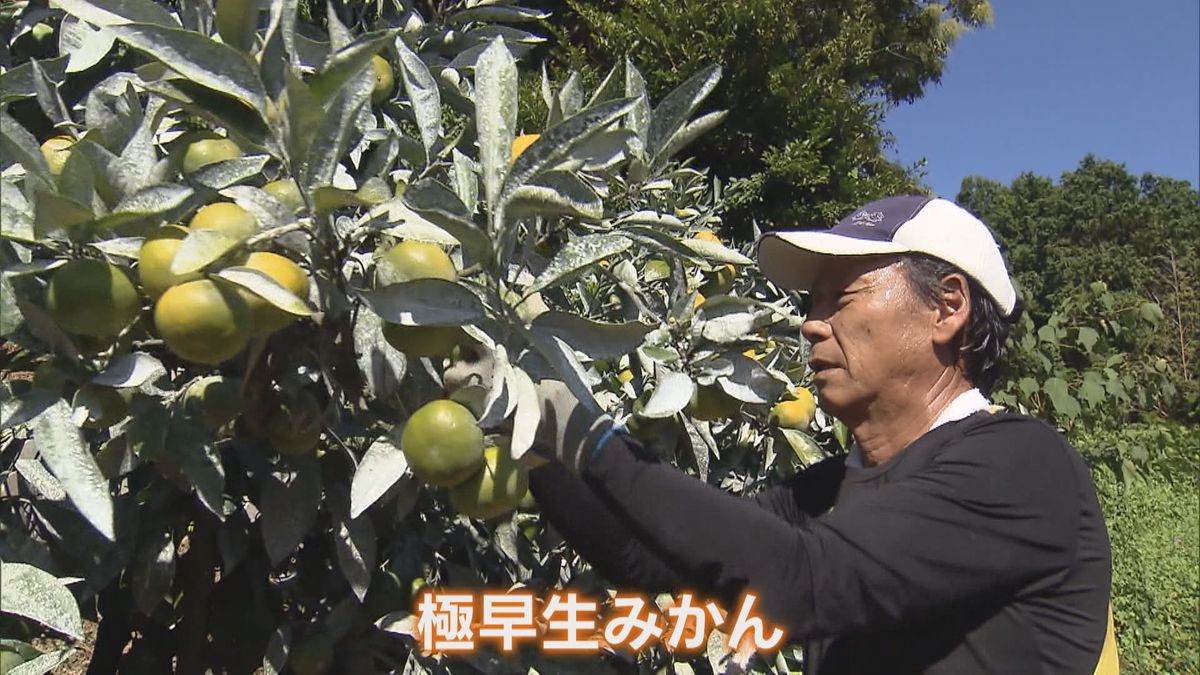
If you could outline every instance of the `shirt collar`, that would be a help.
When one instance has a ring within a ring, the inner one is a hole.
[[[935,429],[946,424],[964,419],[975,413],[988,408],[991,402],[976,388],[972,388],[956,397],[942,412],[935,420],[928,431]],[[845,460],[847,466],[855,468],[863,467],[862,453],[858,443],[853,443]]]

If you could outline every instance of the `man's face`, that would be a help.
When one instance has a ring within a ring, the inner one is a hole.
[[[863,419],[877,406],[902,406],[927,392],[930,377],[936,377],[939,367],[932,340],[932,331],[937,312],[919,299],[911,291],[905,270],[894,255],[845,258],[826,258],[812,292],[812,307],[801,329],[803,335],[812,345],[809,360],[823,409],[851,425]]]

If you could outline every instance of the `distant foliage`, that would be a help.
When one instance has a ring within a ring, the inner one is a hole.
[[[560,62],[599,74],[628,55],[643,68],[650,92],[664,92],[683,76],[713,61],[724,65],[727,76],[710,100],[712,107],[731,111],[725,124],[691,150],[702,164],[713,167],[717,177],[730,181],[728,221],[745,237],[752,218],[764,226],[826,226],[852,208],[885,194],[916,191],[915,167],[898,166],[884,155],[891,138],[882,127],[882,115],[894,104],[919,98],[928,84],[939,81],[949,50],[964,30],[989,24],[992,10],[987,0],[965,0],[948,2],[856,0],[839,3],[786,0],[735,0],[716,2],[702,0],[606,2],[545,0],[540,5],[555,12],[555,51]]]
[[[1089,156],[1074,170],[1063,175],[1059,181],[1026,173],[1007,186],[984,178],[966,178],[957,199],[995,229],[1015,275],[1029,314],[1037,325],[1048,323],[1054,315],[1078,313],[1077,297],[1097,280],[1112,294],[1114,306],[1130,306],[1138,296],[1158,303],[1163,315],[1153,331],[1142,331],[1133,339],[1126,335],[1124,348],[1131,356],[1163,358],[1181,396],[1170,413],[1194,419],[1198,400],[1197,367],[1200,362],[1200,194],[1187,182],[1149,174],[1136,178],[1121,165]],[[1093,308],[1091,315],[1112,322],[1116,317],[1100,317],[1102,308]]]
[[[1098,457],[1100,463],[1093,471],[1109,528],[1113,551],[1113,603],[1122,672],[1138,674],[1200,672],[1200,623],[1197,611],[1200,600],[1200,504],[1194,470],[1200,436],[1194,428],[1136,425],[1117,432],[1088,433],[1076,441],[1080,448]],[[1122,461],[1117,450],[1138,449],[1169,459],[1190,463],[1193,468],[1189,473],[1172,472],[1175,478],[1167,481],[1160,472],[1148,479],[1131,479],[1113,464]]]

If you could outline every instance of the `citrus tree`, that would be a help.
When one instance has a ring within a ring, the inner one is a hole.
[[[24,61],[0,75],[3,156],[0,323],[8,376],[0,389],[4,600],[1,648],[14,673],[48,673],[86,641],[98,668],[134,672],[326,672],[425,672],[467,661],[483,671],[563,670],[535,650],[448,657],[414,649],[413,595],[423,586],[555,589],[569,584],[604,598],[606,584],[547,526],[528,495],[525,464],[540,417],[535,381],[561,379],[584,403],[611,413],[656,452],[698,477],[744,496],[847,443],[845,429],[820,415],[807,388],[794,301],[757,274],[745,249],[721,238],[721,184],[677,157],[690,142],[722,121],[722,112],[699,113],[721,70],[706,68],[652,105],[636,67],[626,62],[588,92],[575,74],[557,86],[541,76],[546,119],[541,129],[517,129],[518,59],[542,38],[525,29],[544,12],[496,3],[453,3],[431,21],[403,3],[330,8],[320,25],[301,21],[294,1],[153,4],[147,0],[58,0],[55,11],[28,3],[10,13],[11,48]],[[650,667],[694,659],[719,671],[752,659],[715,630],[704,653],[677,656],[659,646],[635,657]],[[486,355],[494,370],[489,384],[446,382],[449,367]],[[794,667],[799,655],[788,649],[752,663],[760,672]],[[571,661],[571,669],[608,671],[617,666],[595,658]],[[37,26],[48,53],[20,49]]]

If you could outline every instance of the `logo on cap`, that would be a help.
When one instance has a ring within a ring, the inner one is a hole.
[[[860,210],[851,216],[851,220],[854,224],[866,227],[873,227],[884,221],[885,217],[883,211],[872,211]]]

